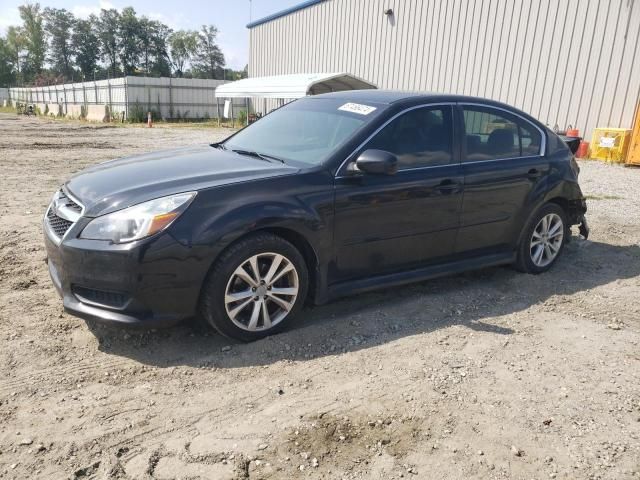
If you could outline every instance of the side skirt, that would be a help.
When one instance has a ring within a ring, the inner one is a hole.
[[[329,286],[327,300],[333,300],[338,298],[379,289],[385,287],[393,287],[460,273],[467,271],[514,263],[517,253],[507,253],[495,254],[462,260],[401,272],[370,277],[363,279],[339,283]]]

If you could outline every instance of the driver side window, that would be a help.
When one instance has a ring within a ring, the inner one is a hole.
[[[403,114],[395,119],[387,125],[370,140],[364,149],[375,149],[384,150],[394,154],[398,159],[398,170],[451,164],[453,155],[453,126],[452,111],[450,106],[416,108]]]

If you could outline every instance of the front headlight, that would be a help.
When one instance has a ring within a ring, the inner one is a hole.
[[[143,203],[93,219],[81,232],[80,237],[85,239],[102,240],[108,240],[118,244],[133,241],[158,233],[168,227],[188,206],[197,193],[188,192],[156,199]]]

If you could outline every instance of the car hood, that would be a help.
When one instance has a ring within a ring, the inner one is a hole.
[[[105,162],[81,171],[66,182],[65,187],[85,208],[84,215],[90,217],[98,216],[149,200],[167,195],[189,191],[194,191],[244,181],[261,179],[295,173],[299,169],[283,164],[241,155],[215,148],[209,145],[200,145],[191,147],[161,151]]]

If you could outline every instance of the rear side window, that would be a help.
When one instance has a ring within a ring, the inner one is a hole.
[[[463,112],[464,118],[466,149],[466,162],[506,158],[515,158],[539,155],[541,142],[541,134],[533,125],[517,117],[498,112],[490,108],[476,107],[464,107]]]
[[[388,151],[397,156],[399,170],[431,166],[446,165],[452,163],[453,141],[453,126],[452,111],[450,106],[441,106],[437,107],[423,107],[411,110],[401,115],[389,123],[368,142],[364,149],[376,149]]]

